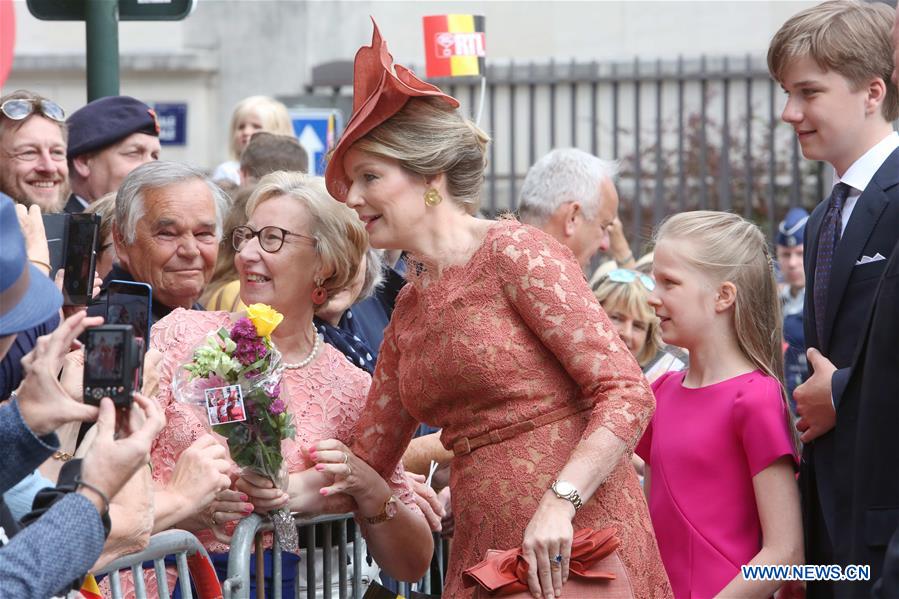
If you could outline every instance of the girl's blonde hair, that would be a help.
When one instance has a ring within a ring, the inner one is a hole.
[[[240,101],[233,110],[230,126],[229,148],[233,160],[239,160],[241,149],[237,146],[236,133],[241,119],[251,112],[256,114],[262,122],[263,131],[281,135],[296,136],[293,127],[286,105],[270,97],[258,95],[248,97]]]
[[[630,283],[622,283],[613,281],[606,276],[600,279],[594,291],[594,295],[607,313],[610,309],[617,308],[623,310],[635,318],[647,323],[646,341],[641,349],[635,357],[639,364],[643,366],[656,355],[661,346],[660,327],[658,318],[648,301],[648,291],[638,279]]]
[[[309,234],[316,238],[316,251],[321,263],[322,272],[329,275],[322,283],[330,298],[347,287],[352,283],[368,245],[368,236],[362,223],[354,211],[331,197],[326,190],[323,178],[296,172],[277,171],[263,177],[248,200],[245,213],[249,219],[258,205],[273,198],[287,196],[303,205],[310,217],[311,227]],[[304,268],[309,265],[297,265]]]
[[[655,236],[656,243],[665,238],[672,238],[691,242],[691,251],[683,256],[686,261],[718,282],[730,281],[737,289],[734,303],[734,329],[740,350],[758,369],[779,382],[789,429],[796,441],[785,390],[782,342],[783,337],[781,308],[771,255],[766,237],[757,226],[735,214],[711,211],[693,211],[673,215],[660,225]]]
[[[475,214],[478,208],[486,164],[486,149],[490,139],[488,135],[467,119],[456,109],[448,108],[444,102],[429,98],[411,98],[402,109],[368,133],[352,146],[358,150],[396,160],[408,171],[427,177],[445,174],[449,195],[469,214]]]

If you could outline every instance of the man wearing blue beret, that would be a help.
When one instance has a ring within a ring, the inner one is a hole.
[[[776,241],[776,254],[785,285],[781,292],[784,324],[783,328],[784,338],[788,346],[784,357],[785,379],[788,395],[794,415],[796,408],[792,391],[808,377],[808,367],[803,327],[803,309],[805,293],[805,275],[803,263],[805,227],[809,216],[807,211],[799,207],[790,209],[783,221],[779,225]]]
[[[116,191],[123,180],[133,169],[145,163],[159,159],[160,149],[158,121],[154,110],[139,100],[128,96],[109,96],[92,101],[72,114],[67,121],[69,134],[67,151],[72,193],[64,210],[70,213],[81,212],[91,203],[108,193]]]

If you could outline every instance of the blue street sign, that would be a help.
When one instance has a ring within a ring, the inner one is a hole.
[[[186,145],[187,111],[187,103],[156,103],[154,106],[157,116],[160,129],[159,139],[161,145],[177,145],[181,146]]]
[[[324,160],[325,156],[335,143],[343,129],[343,117],[341,111],[336,109],[291,109],[290,113],[294,130],[300,144],[306,151],[309,160],[310,174],[324,175]]]

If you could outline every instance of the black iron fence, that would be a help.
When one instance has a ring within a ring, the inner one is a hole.
[[[803,160],[793,131],[779,119],[784,102],[780,86],[770,79],[762,57],[708,58],[623,62],[565,62],[492,64],[488,68],[481,126],[493,137],[483,199],[483,210],[490,215],[516,207],[517,196],[528,167],[553,147],[578,147],[601,157],[621,160],[619,190],[622,200],[620,212],[633,245],[637,249],[650,237],[653,226],[670,213],[694,209],[732,210],[754,220],[773,235],[778,221],[794,205],[812,206],[825,196],[830,174],[823,164]],[[459,100],[474,119],[482,92],[479,78],[437,80],[433,81]],[[338,104],[348,106],[349,80],[339,86],[334,79],[314,79],[310,92],[330,87]]]

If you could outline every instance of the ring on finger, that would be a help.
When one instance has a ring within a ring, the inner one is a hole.
[[[349,456],[347,452],[343,452],[343,458],[344,456],[343,464],[348,464],[349,458]]]
[[[347,470],[347,476],[351,476],[353,472],[352,467],[348,464],[346,464]]]
[[[561,562],[562,564],[563,557],[561,553],[559,553],[552,559],[551,564],[550,564],[553,569],[559,569],[561,566]]]
[[[212,519],[213,524],[217,525],[218,524],[217,520],[217,516],[218,512],[213,511],[212,514],[211,521]]]

